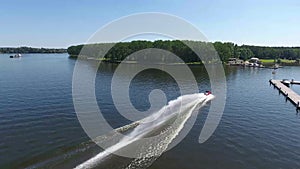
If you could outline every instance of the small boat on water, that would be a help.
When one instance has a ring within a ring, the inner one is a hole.
[[[291,82],[289,79],[283,79],[281,82],[288,87],[290,86]]]
[[[276,74],[275,68],[272,72],[272,74]]]
[[[274,65],[268,68],[272,69],[276,69],[281,68],[283,67],[278,64],[274,64]]]
[[[20,54],[11,55],[10,58],[19,58],[23,56],[19,53]]]

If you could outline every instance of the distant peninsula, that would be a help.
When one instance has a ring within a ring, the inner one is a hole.
[[[40,48],[24,47],[0,47],[0,53],[23,53],[21,54],[26,53],[67,53],[67,49],[59,48],[61,49],[51,48]]]
[[[194,46],[198,46],[199,48],[207,50],[207,53],[215,51],[219,54],[221,61],[225,63],[231,58],[238,58],[242,60],[247,60],[253,57],[257,57],[263,59],[273,62],[276,60],[289,60],[294,63],[299,62],[300,58],[300,47],[275,47],[261,46],[243,45],[239,45],[229,42],[212,42],[190,41],[168,40],[146,41],[138,40],[140,41],[123,42],[119,42],[114,45],[105,55],[102,59],[107,62],[119,62],[121,61],[131,54],[140,50],[148,48],[154,48],[163,49],[171,52],[178,56],[186,63],[201,63],[201,61],[197,55],[186,45],[187,43]],[[67,50],[68,54],[73,58],[77,58],[80,53],[81,49],[85,46],[90,50],[88,56],[80,56],[93,59],[98,59],[98,54],[102,52],[106,48],[112,44],[99,43],[97,44],[90,44],[84,45],[70,46]],[[132,61],[136,61],[136,58],[131,58]]]

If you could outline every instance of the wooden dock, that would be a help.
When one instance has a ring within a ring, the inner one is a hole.
[[[289,100],[295,105],[297,109],[300,109],[300,95],[295,92],[291,89],[285,85],[279,80],[270,80],[270,85],[272,84],[273,86],[279,90],[279,92],[280,92]],[[297,81],[292,82],[295,84],[298,84],[294,82],[299,82]]]

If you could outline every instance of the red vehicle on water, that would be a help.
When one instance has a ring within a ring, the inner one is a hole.
[[[211,91],[206,91],[204,94],[207,96],[211,94]]]

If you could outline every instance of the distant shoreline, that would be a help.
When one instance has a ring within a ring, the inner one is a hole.
[[[40,48],[24,47],[0,47],[0,54],[14,54],[18,53],[22,54],[37,53],[44,53],[48,54],[55,53],[67,53],[67,49],[61,48]]]
[[[110,43],[103,43],[85,44],[73,46],[70,46],[67,51],[71,58],[75,58],[79,55],[82,55],[81,50],[85,47],[85,51],[84,55],[89,55],[83,57],[90,58],[96,58],[96,60],[100,53],[105,55],[103,61],[116,63],[120,62],[128,56],[132,56],[128,60],[132,61],[136,61],[139,59],[132,55],[135,52],[145,49],[154,48],[164,50],[173,53],[186,63],[196,63],[201,62],[200,58],[197,55],[189,46],[194,46],[200,49],[204,49],[205,54],[213,54],[217,53],[220,59],[224,64],[229,62],[230,58],[237,58],[245,61],[250,59],[254,57],[256,58],[263,59],[267,61],[266,65],[270,64],[270,65],[274,64],[272,60],[279,60],[283,62],[277,63],[284,66],[299,66],[300,58],[300,47],[275,47],[259,46],[239,45],[229,42],[207,42],[197,41],[181,40],[183,41],[175,40],[164,40],[148,41],[136,40],[138,41],[124,42],[119,42],[114,44]],[[165,57],[159,58],[154,56],[154,60],[160,60],[168,63],[177,62],[176,60],[165,60]],[[290,62],[288,63],[284,63],[285,61]],[[292,61],[297,63],[290,63]],[[271,64],[269,60],[271,60]]]
[[[13,53],[0,53],[1,54],[23,54],[21,55],[26,54],[69,54],[66,52],[62,53],[64,52],[58,53],[38,53],[40,52],[32,53],[24,53],[17,52]]]
[[[106,63],[118,64],[122,62],[122,63],[131,64],[136,64],[140,62],[136,61],[112,61],[108,59],[93,58],[91,57],[81,57],[80,59],[95,61],[100,61]],[[184,64],[191,65],[205,65],[201,62],[196,62],[180,63],[161,63],[159,62],[154,64],[170,65],[180,65]],[[74,59],[78,59],[78,56],[76,55],[69,55],[69,58]]]
[[[100,59],[100,58],[87,57],[87,56],[85,57],[80,57],[80,59],[95,61],[100,61],[105,63],[118,64],[122,62],[122,63],[129,64],[136,64],[139,62],[137,61],[112,61],[108,59],[104,58]],[[281,61],[280,66],[300,66],[300,64],[293,62],[294,63],[282,62]],[[264,67],[262,68],[269,68],[274,65],[274,63],[268,62],[263,62]],[[190,65],[204,65],[204,63],[200,62],[188,62],[183,64]],[[182,65],[182,63],[158,63],[156,64],[169,65]],[[69,53],[69,58],[74,59],[78,59],[78,55],[70,55]],[[225,63],[222,64],[226,65],[231,66],[229,65]],[[239,66],[242,67],[244,66]]]

